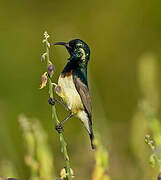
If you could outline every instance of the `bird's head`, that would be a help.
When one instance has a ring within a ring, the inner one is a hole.
[[[68,51],[70,55],[69,61],[76,61],[87,63],[90,57],[90,50],[87,44],[83,41],[79,39],[76,39],[72,40],[68,42],[58,42],[53,45],[61,45],[65,46]]]

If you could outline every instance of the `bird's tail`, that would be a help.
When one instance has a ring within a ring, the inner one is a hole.
[[[93,132],[91,133],[89,133],[91,144],[92,149],[94,150],[95,148],[95,146],[93,142],[94,138],[94,136]]]
[[[92,126],[92,117],[88,115],[89,114],[85,111],[81,111],[81,113],[80,111],[78,115],[77,113],[78,118],[80,118],[89,134],[90,139],[91,143],[92,150],[93,149],[95,149],[95,146],[93,142],[94,138],[94,136]]]
[[[92,121],[90,119],[89,124],[89,128],[90,130],[89,135],[91,143],[91,146],[94,151],[95,147],[95,146],[93,142],[94,140],[94,135],[92,127]]]

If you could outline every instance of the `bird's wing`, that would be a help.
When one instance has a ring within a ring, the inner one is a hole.
[[[89,132],[89,134],[91,142],[92,149],[95,149],[95,147],[93,143],[94,136],[92,128],[92,118],[91,105],[91,101],[88,87],[77,77],[75,76],[73,76],[74,83],[77,90],[81,98],[81,99],[86,111],[87,111],[88,115],[88,123],[89,127],[87,129]]]
[[[91,105],[91,101],[88,87],[77,77],[75,76],[73,76],[74,83],[77,90],[81,98],[83,104],[87,112],[90,119],[91,119],[92,115]]]

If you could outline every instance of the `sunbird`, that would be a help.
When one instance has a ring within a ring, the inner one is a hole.
[[[68,57],[68,62],[63,70],[60,75],[58,80],[58,84],[55,89],[56,93],[60,96],[67,107],[70,111],[71,112],[69,116],[57,125],[56,129],[59,131],[63,128],[62,125],[64,122],[73,116],[75,116],[81,120],[89,134],[92,149],[96,148],[95,147],[93,143],[94,136],[92,126],[92,117],[91,104],[91,100],[89,92],[87,76],[87,68],[88,62],[90,58],[90,49],[88,45],[83,41],[79,39],[75,39],[68,42],[58,42],[53,44],[56,45],[60,45],[66,47],[67,50],[70,55],[69,59]]]

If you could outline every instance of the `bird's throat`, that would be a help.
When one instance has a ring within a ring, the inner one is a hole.
[[[87,80],[87,63],[83,63],[70,61],[70,63],[69,61],[62,72],[62,76],[68,76],[72,74],[73,76],[77,76],[79,78],[87,85],[88,85]]]

